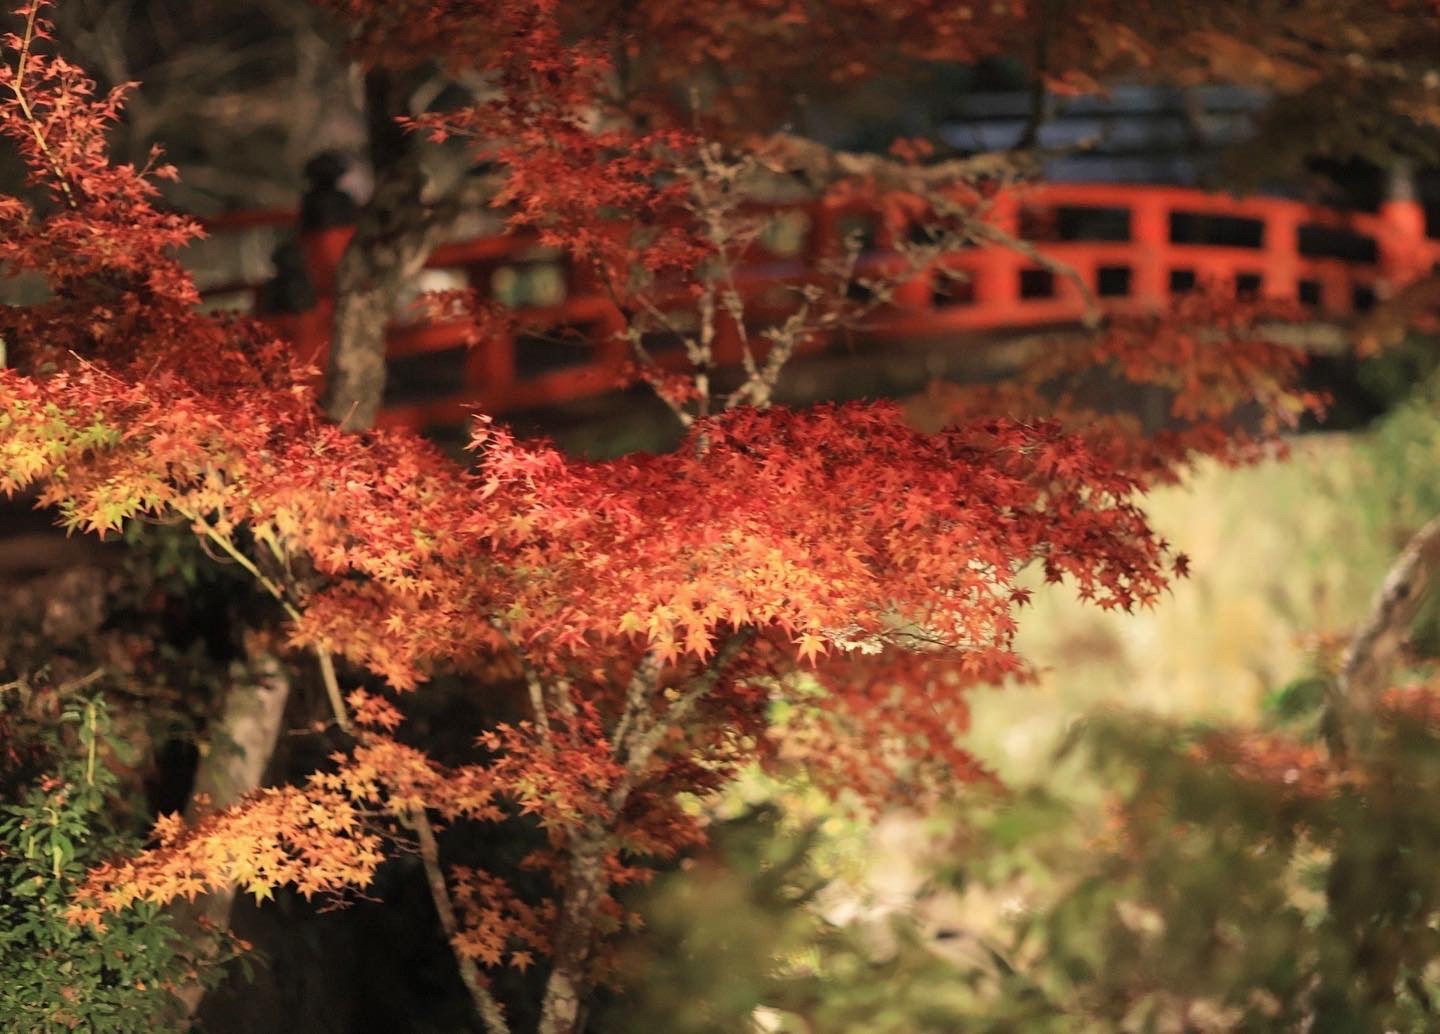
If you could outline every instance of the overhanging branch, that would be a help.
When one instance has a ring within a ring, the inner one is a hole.
[[[885,189],[925,193],[958,183],[971,183],[983,180],[1013,181],[1033,176],[1039,167],[1034,151],[1000,151],[944,160],[922,165],[898,161],[881,155],[840,150],[808,138],[781,132],[764,141],[758,151],[761,162],[773,171],[799,174],[812,188],[820,189],[846,179],[865,178]]]

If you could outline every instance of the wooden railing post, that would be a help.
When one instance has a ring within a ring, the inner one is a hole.
[[[1298,301],[1300,260],[1299,241],[1300,213],[1297,207],[1287,202],[1273,202],[1265,219],[1263,229],[1264,267],[1262,274],[1261,295],[1268,299],[1291,301]]]
[[[336,274],[342,257],[355,231],[355,226],[342,226],[304,232],[300,235],[299,242],[306,259],[306,265],[315,293],[322,298],[334,296]]]
[[[1162,198],[1138,192],[1138,196],[1130,207],[1130,236],[1134,257],[1131,278],[1131,296],[1159,309],[1169,301],[1169,204]]]
[[[1377,242],[1380,270],[1386,292],[1391,293],[1424,271],[1427,240],[1425,211],[1416,194],[1409,168],[1401,165],[1391,171],[1387,198],[1378,208],[1383,230]]]
[[[1011,249],[991,244],[984,250],[982,260],[974,274],[974,301],[977,309],[989,311],[997,316],[997,323],[1018,307],[1020,291],[1020,271],[1024,260]],[[1013,193],[1006,191],[996,195],[992,200],[984,221],[1004,233],[1015,236],[1019,228],[1019,201]]]

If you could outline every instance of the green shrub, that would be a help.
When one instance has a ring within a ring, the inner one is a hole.
[[[135,809],[120,806],[121,782],[113,766],[128,762],[127,745],[112,733],[112,716],[102,698],[76,699],[54,694],[22,700],[28,687],[15,684],[0,700],[0,877],[0,1029],[40,1033],[79,1030],[119,1034],[177,1027],[182,1016],[173,991],[196,976],[196,962],[187,956],[168,913],[146,902],[106,918],[103,927],[76,921],[68,914],[73,894],[89,867],[137,846],[136,837],[118,823]],[[58,713],[34,715],[52,706]]]

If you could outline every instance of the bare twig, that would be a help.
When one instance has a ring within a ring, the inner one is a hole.
[[[685,407],[683,402],[662,389],[660,379],[664,370],[645,345],[643,339],[644,330],[632,320],[626,328],[625,336],[637,361],[642,369],[642,374],[660,399],[670,410],[682,427],[689,428],[694,422],[694,416]],[[681,342],[688,356],[698,347],[685,330],[677,325],[672,318],[651,299],[643,294],[635,295],[635,300],[649,317],[661,328],[675,335]],[[611,299],[621,308],[616,293],[611,289]]]
[[[839,151],[816,141],[789,134],[778,134],[770,138],[761,153],[772,169],[799,172],[817,189],[847,178],[866,178],[882,189],[916,193],[930,199],[942,214],[959,220],[974,237],[1019,253],[1049,271],[1074,282],[1087,307],[1086,323],[1098,320],[1098,308],[1092,292],[1074,269],[1052,258],[1007,231],[975,217],[943,194],[944,189],[955,184],[987,179],[1008,183],[1033,177],[1042,154],[1035,150],[997,152],[921,165],[898,161],[879,155]]]
[[[1073,267],[1046,254],[1032,243],[1024,240],[991,222],[976,218],[948,199],[939,199],[937,206],[944,214],[959,219],[968,234],[978,241],[990,243],[1021,255],[1053,274],[1068,280],[1075,286],[1085,305],[1082,321],[1086,327],[1092,329],[1099,325],[1100,313],[1098,301],[1083,277]]]
[[[762,162],[775,171],[799,173],[816,189],[852,177],[869,179],[882,188],[926,193],[959,182],[986,180],[1012,181],[1032,177],[1037,167],[1034,151],[995,152],[919,165],[893,160],[882,155],[842,151],[808,138],[780,132],[770,137],[759,150]]]

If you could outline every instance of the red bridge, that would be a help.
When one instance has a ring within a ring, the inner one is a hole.
[[[1376,213],[1348,212],[1274,198],[1238,198],[1179,188],[1124,185],[1051,185],[996,199],[987,221],[1038,245],[1040,253],[1073,269],[1108,312],[1150,311],[1201,282],[1233,284],[1237,292],[1300,303],[1323,321],[1341,321],[1368,308],[1406,282],[1440,269],[1440,240],[1427,234],[1425,212],[1415,200],[1386,201]],[[467,350],[465,324],[422,321],[391,326],[388,348],[393,380],[426,382],[386,401],[381,424],[420,426],[458,422],[471,405],[498,412],[569,402],[609,391],[629,354],[621,316],[599,288],[555,250],[537,247],[534,238],[517,234],[456,241],[439,247],[427,263],[453,287],[464,287],[524,310],[527,325],[563,329],[563,334],[531,332],[487,340]],[[990,245],[950,253],[896,289],[894,301],[866,322],[866,335],[883,341],[1045,327],[1076,322],[1085,314],[1086,300],[1077,285],[1007,248]],[[738,284],[749,313],[782,314],[821,256],[834,253],[843,237],[860,232],[869,263],[882,263],[900,233],[869,211],[809,205],[782,208]],[[322,361],[328,344],[334,271],[351,231],[344,229],[308,234],[299,240],[318,300],[304,313],[262,316]],[[210,230],[220,236],[293,226],[291,213],[251,213],[213,221]],[[246,282],[206,289],[209,304],[253,310],[264,284]],[[718,363],[739,363],[739,337],[722,327],[715,350]],[[678,363],[683,357],[675,339],[655,341],[657,358]],[[808,348],[822,351],[828,342],[813,341]]]

